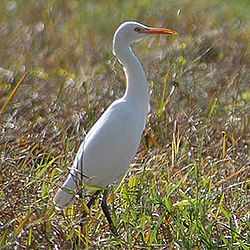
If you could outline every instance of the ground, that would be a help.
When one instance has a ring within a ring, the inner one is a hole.
[[[211,1],[178,0],[174,1],[152,0],[126,1],[60,1],[4,0],[0,7],[0,174],[0,249],[117,249],[246,249],[250,247],[249,222],[249,108],[250,99],[249,80],[249,3],[243,0]],[[148,25],[175,29],[178,33],[176,37],[155,36],[133,46],[134,53],[140,58],[145,70],[151,91],[151,108],[142,142],[135,159],[122,183],[110,190],[109,205],[118,235],[113,236],[97,201],[80,230],[79,223],[89,197],[77,198],[70,209],[58,211],[54,208],[52,200],[56,190],[67,174],[78,148],[86,133],[110,103],[123,95],[126,86],[122,67],[112,54],[112,37],[117,27],[125,20],[136,20]]]

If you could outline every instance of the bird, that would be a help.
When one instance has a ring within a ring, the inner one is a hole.
[[[77,190],[92,195],[87,205],[89,209],[96,199],[99,194],[103,191],[103,198],[101,203],[101,207],[107,219],[111,229],[114,231],[114,225],[107,206],[108,189],[111,184],[121,182],[128,170],[129,166],[133,160],[137,152],[145,126],[149,109],[149,89],[145,73],[140,62],[131,49],[131,44],[151,35],[156,34],[165,34],[172,35],[178,33],[174,30],[170,29],[150,27],[134,21],[126,21],[119,26],[114,35],[113,40],[113,53],[121,64],[122,64],[126,79],[126,89],[124,94],[121,98],[114,101],[104,112],[92,127],[81,144],[75,157],[73,164],[65,181],[58,189],[53,200],[54,204],[59,210],[68,207],[73,201],[77,193]]]

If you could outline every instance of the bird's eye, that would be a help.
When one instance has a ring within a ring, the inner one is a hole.
[[[137,26],[134,30],[139,33],[140,31],[141,33],[141,29],[138,27]]]

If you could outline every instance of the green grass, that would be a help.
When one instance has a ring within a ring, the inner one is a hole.
[[[0,249],[72,249],[73,245],[81,249],[250,249],[249,221],[249,105],[250,101],[249,78],[249,1],[188,1],[141,0],[137,1],[57,1],[7,0],[0,3],[0,128]],[[122,68],[112,54],[112,37],[119,24],[126,20],[137,20],[149,25],[172,28],[178,31],[178,36],[171,38],[162,36],[150,38],[132,47],[141,60],[147,75],[151,91],[151,107],[146,130],[136,157],[121,185],[112,189],[109,199],[109,205],[118,233],[117,237],[112,235],[98,202],[94,205],[81,231],[78,224],[89,197],[77,199],[71,208],[61,212],[55,210],[52,201],[55,191],[63,181],[85,134],[109,104],[124,93],[125,87]]]

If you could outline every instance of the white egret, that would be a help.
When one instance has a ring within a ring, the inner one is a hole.
[[[131,49],[130,44],[143,38],[151,34],[178,34],[174,30],[159,28],[152,28],[136,22],[124,22],[116,31],[113,40],[113,53],[124,67],[127,82],[126,91],[123,97],[113,102],[102,115],[87,134],[78,151],[67,179],[57,192],[54,198],[54,203],[57,207],[62,208],[69,206],[73,200],[77,190],[82,185],[98,187],[106,188],[115,181],[119,183],[126,173],[131,162],[135,156],[140,143],[142,134],[144,129],[149,107],[149,91],[145,74],[140,62]],[[106,202],[108,193],[107,189],[105,189],[101,206],[104,213],[112,229],[113,223],[108,210]],[[100,192],[84,188],[84,192],[94,194],[88,204],[89,209]]]

